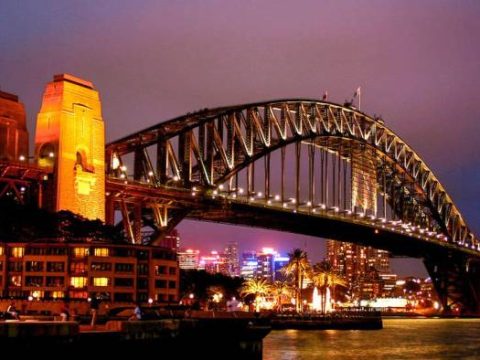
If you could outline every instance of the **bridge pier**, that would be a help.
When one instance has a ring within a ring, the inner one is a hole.
[[[444,314],[480,315],[480,261],[477,259],[464,254],[449,252],[448,253],[439,255],[429,256],[424,259],[424,263],[431,278],[438,295]]]

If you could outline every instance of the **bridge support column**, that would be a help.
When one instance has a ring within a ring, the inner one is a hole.
[[[61,74],[55,76],[53,81],[47,85],[43,97],[42,106],[37,118],[35,141],[35,156],[39,166],[53,170],[53,190],[46,207],[52,211],[68,210],[92,220],[97,219],[105,221],[105,136],[99,94],[91,82],[83,80],[68,74]]]
[[[424,259],[424,262],[440,300],[444,313],[454,313],[458,312],[462,314],[480,314],[480,260],[461,254],[451,253],[432,256]]]

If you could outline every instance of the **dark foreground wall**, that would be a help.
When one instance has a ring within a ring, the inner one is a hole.
[[[258,360],[262,358],[262,339],[271,331],[269,326],[258,325],[243,319],[204,319],[200,320],[169,320],[126,322],[115,322],[108,324],[107,329],[100,331],[80,331],[78,324],[74,322],[6,322],[0,323],[0,348],[12,350],[15,355],[31,355],[72,357],[101,358],[108,356],[131,356],[148,355],[152,359],[191,358],[226,359],[252,359]]]

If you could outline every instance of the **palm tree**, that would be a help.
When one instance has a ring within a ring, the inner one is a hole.
[[[275,281],[271,286],[271,291],[274,297],[275,297],[276,305],[276,309],[277,311],[281,311],[281,307],[282,303],[285,298],[290,298],[294,290],[288,283],[280,281]]]
[[[293,250],[293,252],[288,254],[289,258],[290,258],[289,263],[282,268],[282,272],[288,277],[292,277],[293,275],[294,280],[295,298],[296,310],[299,312],[302,308],[301,296],[301,292],[305,275],[309,272],[310,264],[307,258],[306,252],[298,248],[297,248]]]
[[[257,297],[260,295],[267,295],[270,290],[270,285],[268,284],[266,279],[258,278],[251,278],[246,281],[242,287],[241,292],[242,296],[246,296],[251,294],[255,296],[254,302],[255,304],[255,310],[259,312],[259,303]]]
[[[327,289],[331,288],[332,294],[332,298],[335,298],[334,293],[336,286],[346,286],[347,284],[346,279],[334,272],[331,268],[330,264],[325,261],[314,265],[310,273],[310,277],[314,285],[319,289],[321,297],[321,304],[322,312],[325,312],[326,306],[326,299]]]

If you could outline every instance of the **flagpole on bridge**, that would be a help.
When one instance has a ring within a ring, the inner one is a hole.
[[[361,108],[361,87],[359,86],[356,91],[355,94],[357,97],[358,95],[358,109],[360,112]]]

